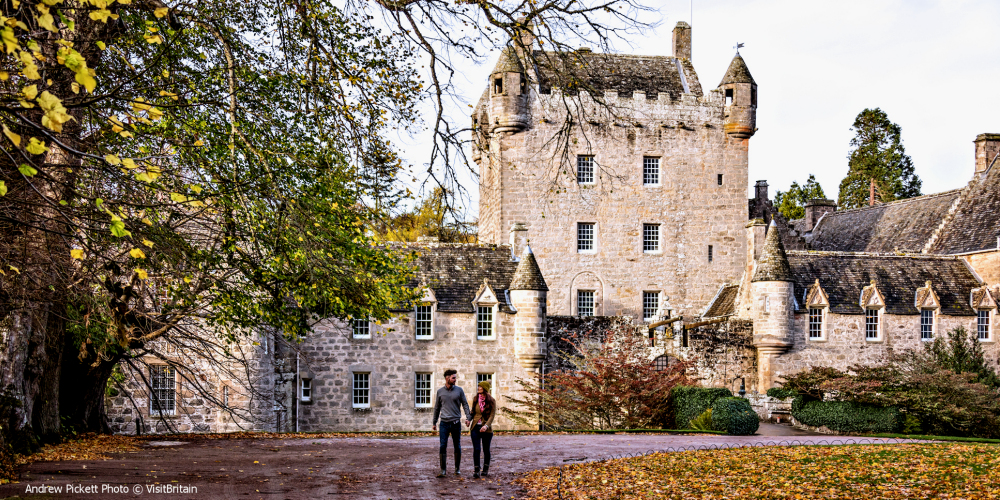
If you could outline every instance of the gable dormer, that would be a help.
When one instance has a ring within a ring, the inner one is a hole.
[[[994,294],[995,292],[990,290],[988,286],[983,286],[978,288],[974,288],[971,292],[970,297],[970,304],[973,309],[978,310],[984,310],[995,309],[997,306],[996,298]]]
[[[434,304],[438,302],[436,295],[433,289],[425,285],[422,285],[421,288],[423,291],[421,298],[418,302],[425,304]]]
[[[805,303],[807,308],[829,308],[829,298],[827,294],[823,289],[818,279],[816,279],[814,283],[807,291]]]
[[[499,300],[496,292],[492,288],[486,280],[480,285],[480,286],[472,302],[474,307],[481,306],[493,306],[498,304]]]
[[[869,285],[863,288],[859,304],[862,309],[881,309],[885,307],[886,302],[884,296],[878,288],[875,280],[871,280]]]
[[[937,310],[941,307],[939,298],[933,289],[931,281],[927,281],[924,287],[918,288],[915,295],[915,307],[919,310]]]

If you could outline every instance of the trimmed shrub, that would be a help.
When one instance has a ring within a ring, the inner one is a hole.
[[[799,423],[816,427],[824,426],[834,431],[849,433],[898,433],[904,428],[905,416],[899,409],[891,407],[879,407],[860,404],[844,401],[805,401],[800,397],[793,400],[792,415]]]
[[[725,431],[730,435],[752,435],[759,429],[759,417],[746,399],[735,397],[718,398],[712,405],[712,424],[715,429]]]
[[[796,397],[798,394],[798,392],[792,389],[788,389],[774,387],[767,390],[766,395],[773,398],[783,400],[792,397]]]
[[[721,388],[707,388],[688,386],[678,386],[673,388],[670,394],[671,404],[674,411],[676,429],[682,429],[689,428],[690,422],[710,408],[717,399],[734,396],[729,389]]]
[[[690,422],[689,428],[695,430],[714,430],[712,419],[712,409],[710,408],[704,412]]]

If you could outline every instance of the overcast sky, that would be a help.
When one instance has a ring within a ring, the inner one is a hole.
[[[671,55],[671,30],[678,20],[692,22],[693,48],[692,60],[705,92],[716,87],[732,59],[736,42],[746,43],[741,52],[758,86],[757,134],[750,141],[749,184],[765,178],[774,190],[786,190],[792,181],[804,182],[809,173],[815,174],[829,198],[836,199],[840,180],[846,175],[851,123],[865,107],[881,107],[902,129],[903,143],[914,164],[925,194],[963,187],[971,177],[974,162],[972,141],[979,132],[1000,132],[1000,1],[872,1],[813,2],[798,0],[693,0],[693,23],[689,0],[649,0],[659,11],[661,25],[654,33],[630,39],[631,47],[623,43],[616,46],[618,52],[648,55]],[[480,96],[494,60],[481,66],[468,68],[467,75],[456,81],[469,103]],[[419,166],[421,148],[409,140],[405,156]],[[468,186],[475,197],[477,188]]]

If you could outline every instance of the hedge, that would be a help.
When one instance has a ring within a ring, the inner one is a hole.
[[[714,429],[726,431],[730,435],[754,435],[759,427],[759,417],[746,399],[735,397],[718,398],[712,405],[712,424]]]
[[[872,406],[843,401],[805,401],[801,396],[792,401],[792,415],[798,422],[810,426],[819,427],[824,426],[834,431],[849,433],[898,433],[903,427],[905,416],[899,409]]]
[[[675,417],[675,427],[679,429],[689,428],[690,422],[712,406],[717,399],[734,396],[729,389],[721,388],[706,388],[686,386],[678,386],[672,389],[670,397]]]
[[[783,400],[788,398],[797,396],[798,392],[792,389],[778,388],[774,387],[767,390],[766,395],[773,398]]]

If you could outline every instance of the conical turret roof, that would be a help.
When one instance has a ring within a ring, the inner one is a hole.
[[[514,47],[508,46],[501,53],[497,63],[492,73],[523,73],[524,71],[523,67],[518,57]]]
[[[789,282],[793,281],[792,275],[787,257],[778,231],[774,221],[772,221],[767,233],[763,250],[756,270],[752,280],[754,282],[773,281],[782,281]]]
[[[742,58],[738,52],[733,59],[722,81],[719,86],[736,83],[748,83],[754,85],[756,85],[743,58]]]
[[[515,271],[508,290],[524,290],[549,291],[530,246],[526,246],[525,251]]]

